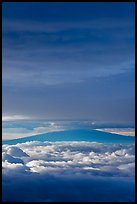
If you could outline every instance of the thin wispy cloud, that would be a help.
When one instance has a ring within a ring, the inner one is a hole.
[[[2,117],[2,121],[8,121],[21,120],[27,120],[31,119],[31,117],[20,115],[3,115]]]
[[[31,3],[26,5],[25,3],[15,4],[3,3],[3,16],[2,31],[3,35],[2,42],[3,59],[2,61],[3,71],[2,75],[3,85],[3,112],[18,114],[33,115],[37,116],[37,109],[41,112],[45,111],[44,115],[55,117],[60,113],[59,118],[73,118],[75,113],[76,117],[90,118],[92,113],[96,119],[104,117],[101,113],[103,109],[99,112],[99,108],[94,105],[100,103],[100,108],[105,97],[105,104],[110,104],[108,97],[111,91],[113,100],[118,108],[121,100],[130,101],[126,108],[128,110],[133,107],[134,95],[134,68],[135,64],[134,47],[135,30],[134,25],[134,4],[120,3],[118,7],[115,3],[109,4],[87,3],[80,4],[72,3],[61,4],[43,3]],[[75,103],[79,104],[79,109],[81,109],[81,117],[75,107]],[[130,121],[129,116],[125,111],[124,116],[125,120]],[[117,113],[115,112],[107,116],[107,120]],[[59,112],[53,111],[56,105]],[[72,108],[66,108],[70,103]],[[112,105],[112,110],[116,108]],[[68,114],[66,109],[70,109]],[[35,16],[35,12],[37,8],[37,13]],[[117,118],[120,117],[118,112]],[[104,95],[102,98],[102,92]],[[132,116],[134,116],[133,110]]]

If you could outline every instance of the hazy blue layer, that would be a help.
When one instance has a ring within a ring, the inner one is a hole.
[[[74,128],[78,129],[79,128],[85,129],[86,128],[93,128],[91,129],[100,128],[134,128],[134,125],[132,124],[108,124],[99,122],[89,121],[77,121],[53,120],[21,120],[23,121],[19,120],[21,121],[3,121],[2,123],[2,127],[5,128],[26,128],[31,130],[36,127],[42,126],[47,127],[53,122],[57,124],[56,125],[62,126],[62,127],[70,129]]]
[[[11,140],[7,140],[3,141],[3,144],[14,144],[21,143],[29,141],[68,141],[86,141],[108,143],[123,143],[127,144],[134,143],[135,140],[134,137],[128,136],[124,136],[116,134],[108,133],[95,130],[77,129],[73,129],[75,130],[68,130],[64,131],[52,132],[42,134],[28,137],[17,139]]]

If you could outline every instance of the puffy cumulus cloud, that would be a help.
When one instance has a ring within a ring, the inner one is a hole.
[[[111,145],[92,142],[42,142],[34,141],[32,142],[20,143],[16,145],[3,145],[3,157],[2,161],[3,171],[3,201],[14,201],[12,202],[21,201],[38,201],[42,202],[53,201],[72,201],[76,202],[85,201],[109,201],[107,202],[116,201],[134,201],[134,174],[135,166],[134,162],[135,158],[135,150],[134,144],[129,145],[115,144]]]
[[[24,164],[23,160],[18,158],[15,158],[10,155],[6,153],[2,153],[2,155],[3,161],[7,161],[9,163],[16,163],[14,164],[19,163],[20,163]]]
[[[12,146],[7,149],[7,153],[13,156],[18,157],[28,157],[28,155],[23,151],[19,148],[15,146]]]

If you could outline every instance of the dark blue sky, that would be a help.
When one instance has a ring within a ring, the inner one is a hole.
[[[135,38],[134,33],[134,15],[135,17],[134,3],[114,3],[110,2],[86,3],[46,3],[39,2],[21,3],[17,2],[11,3],[2,3],[2,35],[3,83],[3,115],[21,115],[39,118],[45,118],[86,119],[90,119],[108,122],[134,122],[134,69],[135,64],[134,49]]]

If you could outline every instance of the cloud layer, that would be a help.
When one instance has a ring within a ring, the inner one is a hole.
[[[63,126],[57,123],[53,122],[38,122],[38,123],[35,127],[35,123],[34,120],[31,124],[31,128],[29,127],[24,127],[22,124],[21,126],[22,122],[21,120],[20,125],[19,124],[16,120],[16,124],[15,126],[14,122],[13,123],[13,127],[10,122],[9,124],[11,125],[4,127],[4,125],[3,124],[2,132],[2,136],[3,140],[12,139],[22,138],[25,137],[29,136],[38,135],[44,133],[58,131],[62,131],[64,130]],[[7,118],[12,118],[12,116],[7,116]],[[14,116],[12,120],[9,119],[7,120],[10,121],[14,120]],[[16,127],[17,124],[20,127]],[[27,123],[28,122],[24,123],[27,124]],[[20,120],[19,118],[18,120]],[[5,124],[7,124],[6,122]]]
[[[92,142],[26,142],[26,143],[14,145],[3,145],[3,201],[134,201],[134,145],[122,145],[118,144],[108,145]],[[16,192],[18,188],[18,194]]]
[[[135,33],[134,18],[135,14],[134,7],[134,3],[98,3],[93,2],[87,3],[54,3],[24,3],[3,2],[2,23],[2,65],[3,69],[2,73],[3,91],[3,114],[29,115],[31,118],[62,119],[89,119],[116,122],[134,122],[134,86],[135,82],[134,77],[135,58],[134,49]]]

